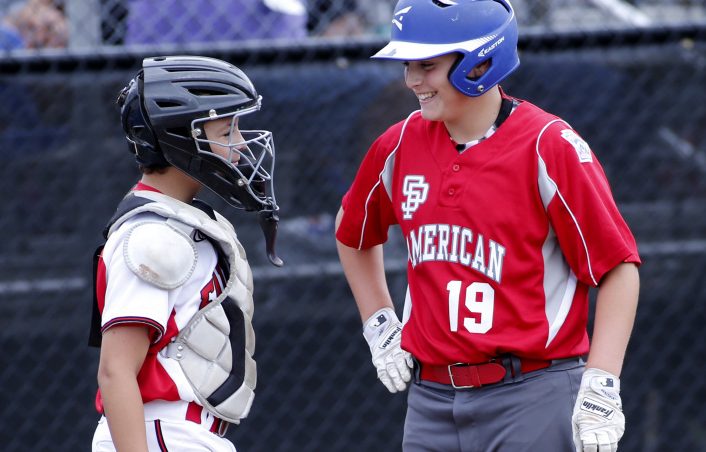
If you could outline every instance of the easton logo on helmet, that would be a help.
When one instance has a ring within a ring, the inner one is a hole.
[[[481,49],[478,54],[478,57],[484,57],[498,46],[504,42],[505,38],[504,36],[488,47]]]
[[[407,6],[409,7],[404,8],[399,11],[395,12],[393,17],[392,22],[400,31],[402,30],[403,26],[402,22],[405,14],[409,12],[412,8],[412,6]]]

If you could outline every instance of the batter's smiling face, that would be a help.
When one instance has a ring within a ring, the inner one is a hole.
[[[211,141],[223,144],[223,146],[214,143],[210,143],[211,151],[224,158],[232,163],[237,163],[240,158],[240,154],[237,151],[238,148],[244,148],[244,145],[230,147],[226,145],[229,143],[240,143],[244,140],[238,126],[238,116],[234,121],[232,133],[231,132],[231,117],[226,117],[205,122],[203,126],[207,139]]]
[[[429,59],[405,62],[405,81],[408,88],[413,91],[419,101],[422,115],[425,119],[435,121],[452,121],[462,114],[468,98],[454,87],[450,82],[448,78],[449,71],[457,58],[457,54],[449,54]]]

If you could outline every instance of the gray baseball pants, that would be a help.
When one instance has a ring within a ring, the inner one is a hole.
[[[504,381],[479,388],[455,390],[452,386],[417,379],[409,386],[408,405],[404,429],[403,452],[569,452],[574,450],[572,439],[571,419],[584,367],[583,361],[578,359],[556,361],[550,367],[514,377],[505,377]]]

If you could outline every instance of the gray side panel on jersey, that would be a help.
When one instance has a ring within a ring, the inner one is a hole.
[[[396,149],[388,158],[381,174],[381,179],[384,187],[390,200],[392,200],[392,188],[393,172],[395,161]]]
[[[549,177],[544,160],[538,154],[538,186],[540,195],[545,211],[547,210],[550,203],[556,194],[558,189],[554,181]]]
[[[569,312],[575,294],[577,278],[568,265],[559,246],[554,230],[550,225],[546,239],[542,247],[542,252],[544,264],[544,276],[543,287],[545,295],[545,313],[549,327],[546,348],[551,343],[564,323]],[[549,177],[545,163],[538,152],[538,184],[540,195],[546,211],[551,201],[557,194],[557,187],[554,181]]]
[[[542,247],[542,252],[544,264],[543,287],[545,298],[545,313],[549,327],[546,348],[551,343],[564,323],[571,307],[576,289],[577,279],[565,260],[553,230],[550,226],[547,237]]]
[[[395,164],[395,156],[401,144],[407,125],[410,120],[419,110],[417,110],[408,115],[402,128],[398,142],[394,149],[388,157],[380,177],[386,191],[390,200],[392,200],[392,188],[393,172]]]
[[[404,304],[403,309],[403,315],[401,323],[404,326],[410,318],[413,305],[412,306],[412,301],[410,292],[409,285],[407,285]]]

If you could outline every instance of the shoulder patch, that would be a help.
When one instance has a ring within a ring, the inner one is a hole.
[[[171,226],[165,222],[152,222],[140,222],[127,231],[123,248],[124,259],[128,267],[140,278],[163,289],[173,289],[185,283],[195,270],[197,259],[197,252],[194,244],[186,233]]]
[[[570,129],[565,129],[561,131],[561,136],[573,146],[576,152],[581,163],[589,163],[593,162],[593,160],[590,148],[586,142],[574,131]]]

